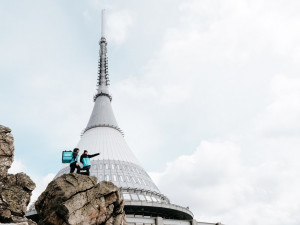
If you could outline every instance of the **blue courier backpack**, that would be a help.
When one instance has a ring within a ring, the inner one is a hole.
[[[70,163],[72,159],[73,155],[73,152],[71,151],[63,151],[62,154],[62,163]]]
[[[86,157],[82,159],[83,167],[90,166],[91,165],[90,160],[90,158],[88,157]]]

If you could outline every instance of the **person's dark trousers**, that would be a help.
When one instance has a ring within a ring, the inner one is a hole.
[[[82,170],[86,170],[85,176],[86,175],[90,176],[90,171],[89,171],[91,166],[85,166],[87,167],[83,167]]]
[[[75,170],[76,169],[78,170],[75,172],[80,173],[80,166],[75,164],[77,163],[75,162],[73,163],[71,163],[70,166],[70,173],[73,173]]]

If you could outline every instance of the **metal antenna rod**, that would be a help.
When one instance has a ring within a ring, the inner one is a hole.
[[[105,9],[103,9],[102,12],[102,22],[101,33],[101,37],[104,37],[105,39]]]

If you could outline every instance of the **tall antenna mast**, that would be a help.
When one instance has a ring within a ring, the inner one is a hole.
[[[101,32],[101,38],[99,42],[100,48],[99,54],[98,75],[97,89],[97,93],[94,97],[94,102],[100,96],[104,96],[108,97],[111,102],[112,98],[110,94],[109,93],[108,87],[109,83],[108,69],[107,50],[107,44],[105,36],[105,9],[103,9],[102,12],[102,18],[101,25],[102,23]]]
[[[104,37],[105,39],[105,9],[102,9],[102,22],[101,33],[101,37]]]

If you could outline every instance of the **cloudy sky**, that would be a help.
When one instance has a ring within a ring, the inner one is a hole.
[[[101,8],[107,8],[107,30],[110,83],[115,115],[129,145],[144,167],[150,174],[162,192],[170,198],[173,203],[190,207],[198,221],[219,222],[226,224],[300,225],[300,138],[300,2],[291,0],[169,0],[157,1],[117,0],[113,2],[101,0],[77,1],[36,1],[8,1],[0,0],[0,123],[11,128],[15,139],[15,160],[11,172],[25,171],[39,185],[33,195],[34,200],[62,166],[60,162],[62,150],[73,148],[79,140],[81,132],[85,127],[93,107],[93,96],[96,91],[97,68],[99,45]]]

